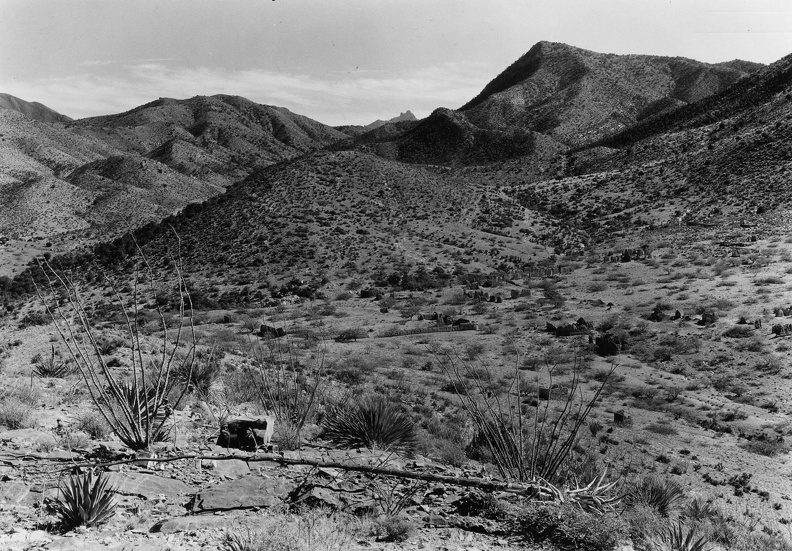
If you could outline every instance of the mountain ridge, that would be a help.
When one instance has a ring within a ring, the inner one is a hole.
[[[52,109],[38,102],[30,102],[6,93],[0,93],[0,109],[7,109],[16,111],[24,115],[33,120],[49,123],[65,123],[73,120],[69,117],[59,113]]]

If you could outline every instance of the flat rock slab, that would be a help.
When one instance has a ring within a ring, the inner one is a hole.
[[[175,517],[164,521],[156,526],[152,531],[165,534],[219,528],[227,529],[232,526],[251,526],[261,520],[253,518],[249,518],[242,516],[236,517],[224,515],[198,515]]]
[[[222,483],[207,489],[195,495],[191,511],[198,513],[202,512],[275,506],[282,503],[284,498],[296,485],[280,479],[265,478],[257,476],[247,476],[242,478]]]
[[[109,484],[116,489],[116,492],[122,495],[134,495],[141,496],[147,499],[152,499],[162,495],[168,497],[190,494],[194,491],[191,487],[180,481],[172,478],[167,478],[155,475],[142,473],[128,472],[130,473],[110,473],[108,476]]]
[[[40,485],[31,486],[19,481],[0,482],[0,503],[11,505],[18,505],[31,507],[43,501],[44,497],[55,497],[58,492],[57,487],[50,487],[46,488]]]
[[[29,428],[27,429],[20,429],[4,431],[0,432],[0,443],[6,443],[22,447],[30,447],[42,444],[48,444],[50,445],[57,444],[57,440],[54,435],[48,432],[44,432]]]

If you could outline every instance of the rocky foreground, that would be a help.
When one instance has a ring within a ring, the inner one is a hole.
[[[230,451],[239,458],[220,460],[192,458],[159,462],[143,460],[131,462],[136,457],[117,442],[104,442],[87,451],[73,452],[50,447],[56,438],[50,433],[29,428],[0,432],[0,548],[5,549],[81,549],[143,550],[219,549],[231,534],[244,534],[273,525],[302,527],[308,519],[318,529],[313,538],[334,534],[326,543],[328,549],[340,544],[351,549],[437,549],[460,550],[509,548],[519,544],[508,534],[502,517],[486,514],[493,500],[483,492],[447,484],[374,477],[364,473],[301,465],[283,466],[276,461],[262,460],[262,455],[208,445],[193,455],[228,457]],[[107,525],[64,534],[57,530],[57,520],[47,506],[58,497],[58,483],[87,461],[117,463],[108,467],[110,483],[116,490],[117,513]],[[483,476],[483,470],[442,466],[424,458],[404,459],[387,453],[364,450],[335,450],[318,447],[275,454],[286,459],[397,469],[415,473],[470,478]],[[400,511],[407,526],[405,534],[371,529],[364,519]],[[161,459],[189,454],[163,443],[155,454]],[[497,501],[516,503],[520,497],[502,493]],[[386,541],[403,537],[405,541]]]

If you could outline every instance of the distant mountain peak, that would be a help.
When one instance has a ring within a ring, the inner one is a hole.
[[[8,94],[0,93],[0,108],[13,110],[23,114],[29,118],[37,121],[50,123],[57,122],[70,122],[72,119],[55,111],[48,107],[38,102],[29,102]]]
[[[416,116],[409,110],[408,110],[395,117],[394,117],[386,121],[380,119],[369,124],[364,126],[364,129],[367,131],[375,129],[380,127],[386,124],[407,121],[414,121],[418,120]]]

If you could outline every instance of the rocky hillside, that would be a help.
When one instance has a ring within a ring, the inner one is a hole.
[[[757,68],[758,64],[736,61],[713,65],[687,59],[651,56],[602,54],[558,43],[540,42],[486,86],[479,95],[456,111],[443,110],[426,119],[415,129],[394,140],[398,158],[409,162],[462,163],[502,160],[532,153],[525,136],[540,133],[565,147],[584,145],[623,130],[648,117],[672,111],[722,91]],[[426,136],[440,136],[444,146],[436,153],[436,140],[427,141]],[[483,155],[479,151],[489,148],[495,150]],[[470,142],[477,153],[471,154]]]
[[[0,109],[0,200],[5,207],[0,214],[0,234],[14,241],[15,245],[7,245],[6,255],[19,262],[27,261],[20,248],[40,251],[45,243],[54,243],[56,250],[67,249],[92,240],[111,239],[129,230],[173,214],[189,203],[203,201],[221,192],[230,184],[261,168],[323,147],[347,136],[332,128],[282,108],[260,105],[240,97],[214,96],[183,100],[161,99],[122,114],[85,119],[57,125],[39,122],[10,109]]]
[[[549,235],[554,232],[551,217],[531,213],[472,171],[425,168],[386,160],[370,154],[347,152],[316,152],[289,163],[282,163],[259,171],[229,188],[225,193],[199,205],[191,205],[183,213],[137,231],[137,240],[158,267],[180,252],[193,281],[205,288],[208,295],[231,302],[269,298],[271,289],[294,280],[316,287],[349,274],[384,281],[394,272],[410,272],[418,267],[438,274],[528,266],[547,258],[552,251],[528,236],[532,232]],[[112,262],[134,252],[133,243],[127,237],[97,248],[96,257]]]
[[[8,94],[0,93],[0,109],[7,109],[16,111],[23,114],[29,118],[40,122],[53,123],[67,122],[73,119],[61,114],[42,104],[37,102],[29,102]]]
[[[199,96],[186,100],[162,98],[122,114],[85,119],[72,123],[68,128],[77,134],[98,139],[128,153],[147,156],[185,174],[203,179],[234,181],[256,169],[298,156],[308,151],[318,149],[348,136],[337,130],[283,108],[261,105],[237,96],[218,95],[209,97]]]

